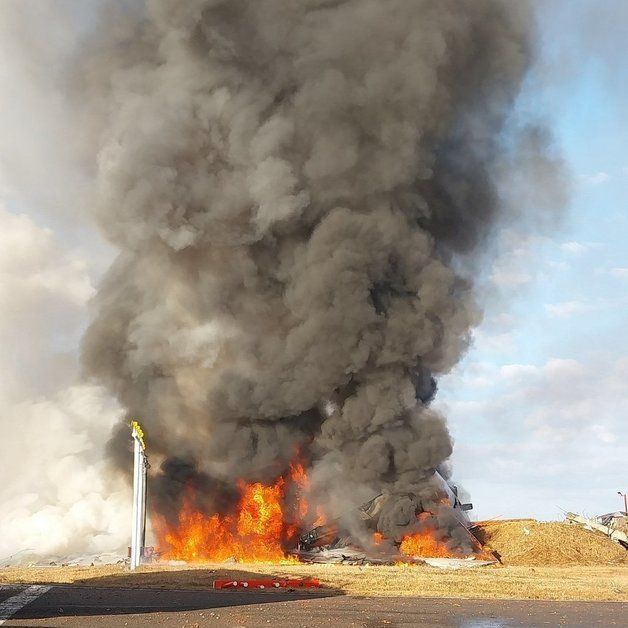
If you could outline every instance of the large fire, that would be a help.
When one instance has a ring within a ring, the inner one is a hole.
[[[207,516],[195,508],[195,495],[193,487],[188,487],[176,526],[169,526],[163,518],[157,517],[153,522],[164,558],[191,562],[212,561],[220,562],[231,559],[249,563],[288,563],[297,561],[287,555],[284,548],[294,540],[298,532],[298,526],[288,520],[300,521],[308,514],[308,502],[305,494],[310,484],[302,464],[293,464],[287,477],[280,477],[273,485],[239,482],[240,499],[234,514]],[[296,489],[297,501],[291,508],[296,516],[288,516],[289,505],[285,501],[286,487],[289,483]]]
[[[463,554],[460,552],[452,551],[437,530],[432,524],[432,517],[431,513],[424,512],[419,514],[417,518],[421,525],[421,530],[413,534],[408,535],[404,537],[399,547],[400,554],[410,558],[460,558]],[[440,499],[441,503],[446,503],[444,499]]]
[[[289,472],[271,484],[239,482],[240,499],[232,513],[207,515],[197,509],[195,488],[188,486],[176,524],[170,526],[163,517],[156,516],[153,521],[163,558],[190,562],[223,562],[229,560],[246,563],[297,563],[298,559],[287,554],[286,549],[295,547],[303,526],[313,527],[326,523],[325,513],[308,499],[310,482],[303,464],[295,463],[290,466]],[[458,557],[462,555],[449,549],[446,541],[430,523],[432,515],[424,511],[417,518],[421,525],[421,531],[405,536],[398,548],[400,554],[408,558]],[[382,547],[383,537],[378,531],[373,534],[373,545]]]
[[[399,547],[400,554],[412,558],[438,558],[442,557],[449,558],[459,558],[462,554],[453,552],[447,547],[446,543],[438,539],[433,530],[428,530],[404,537]]]

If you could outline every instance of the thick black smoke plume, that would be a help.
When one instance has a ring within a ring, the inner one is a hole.
[[[109,388],[132,416],[144,421],[154,459],[164,458],[157,498],[162,512],[177,507],[181,486],[192,477],[203,478],[211,501],[224,504],[237,479],[271,480],[283,472],[298,450],[310,456],[315,492],[333,515],[385,491],[430,495],[432,471],[449,458],[453,446],[443,417],[429,407],[437,376],[450,370],[468,346],[470,330],[480,320],[471,282],[453,269],[471,262],[501,212],[495,177],[516,149],[504,140],[506,125],[530,61],[533,33],[530,5],[524,2],[440,0],[150,0],[116,31],[117,43],[90,59],[85,90],[106,120],[93,135],[98,138],[99,221],[106,236],[121,252],[96,296],[97,315],[83,342],[86,371]],[[534,142],[526,143],[526,160],[543,159]],[[125,424],[115,442],[129,438]]]

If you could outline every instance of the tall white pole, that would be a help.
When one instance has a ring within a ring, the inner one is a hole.
[[[149,467],[145,450],[142,450],[141,472],[141,515],[139,519],[141,534],[141,547],[145,549],[146,516],[146,501],[147,479],[147,471]],[[144,556],[144,552],[142,552],[142,556]]]
[[[133,491],[133,504],[131,540],[131,557],[130,566],[132,570],[136,569],[141,563],[142,550],[144,545],[144,526],[146,487],[146,473],[145,444],[143,438],[143,432],[139,424],[135,420],[131,424],[134,446],[134,468]]]

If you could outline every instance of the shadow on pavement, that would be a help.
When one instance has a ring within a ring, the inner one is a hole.
[[[91,576],[74,580],[74,585],[102,586],[113,587],[190,589],[213,590],[213,581],[219,579],[242,581],[261,579],[300,579],[304,577],[295,575],[283,576],[274,574],[260,573],[235,566],[182,569],[162,569],[152,567],[145,570],[141,568],[134,572],[126,571],[119,573],[100,576]],[[323,591],[341,593],[338,589],[325,587],[321,584],[321,588],[314,588],[305,590],[311,592],[319,592]]]
[[[192,570],[129,573],[95,577],[78,580],[74,584],[52,585],[51,589],[15,615],[12,620],[36,619],[66,617],[84,617],[211,610],[219,608],[325,598],[344,594],[341,590],[332,588],[317,588],[297,590],[287,589],[236,589],[216,590],[212,589],[214,579],[227,579],[240,580],[270,578],[266,575],[238,569],[223,569],[218,570],[190,569]]]

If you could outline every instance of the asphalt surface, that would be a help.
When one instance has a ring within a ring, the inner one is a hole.
[[[0,585],[0,625],[13,628],[22,627],[109,627],[178,626],[186,628],[259,626],[320,628],[332,626],[379,627],[418,627],[497,628],[519,626],[535,627],[628,626],[628,603],[570,602],[444,599],[407,597],[370,598],[329,594],[322,591],[303,593],[283,591],[221,591],[100,588],[69,586],[33,587]]]

